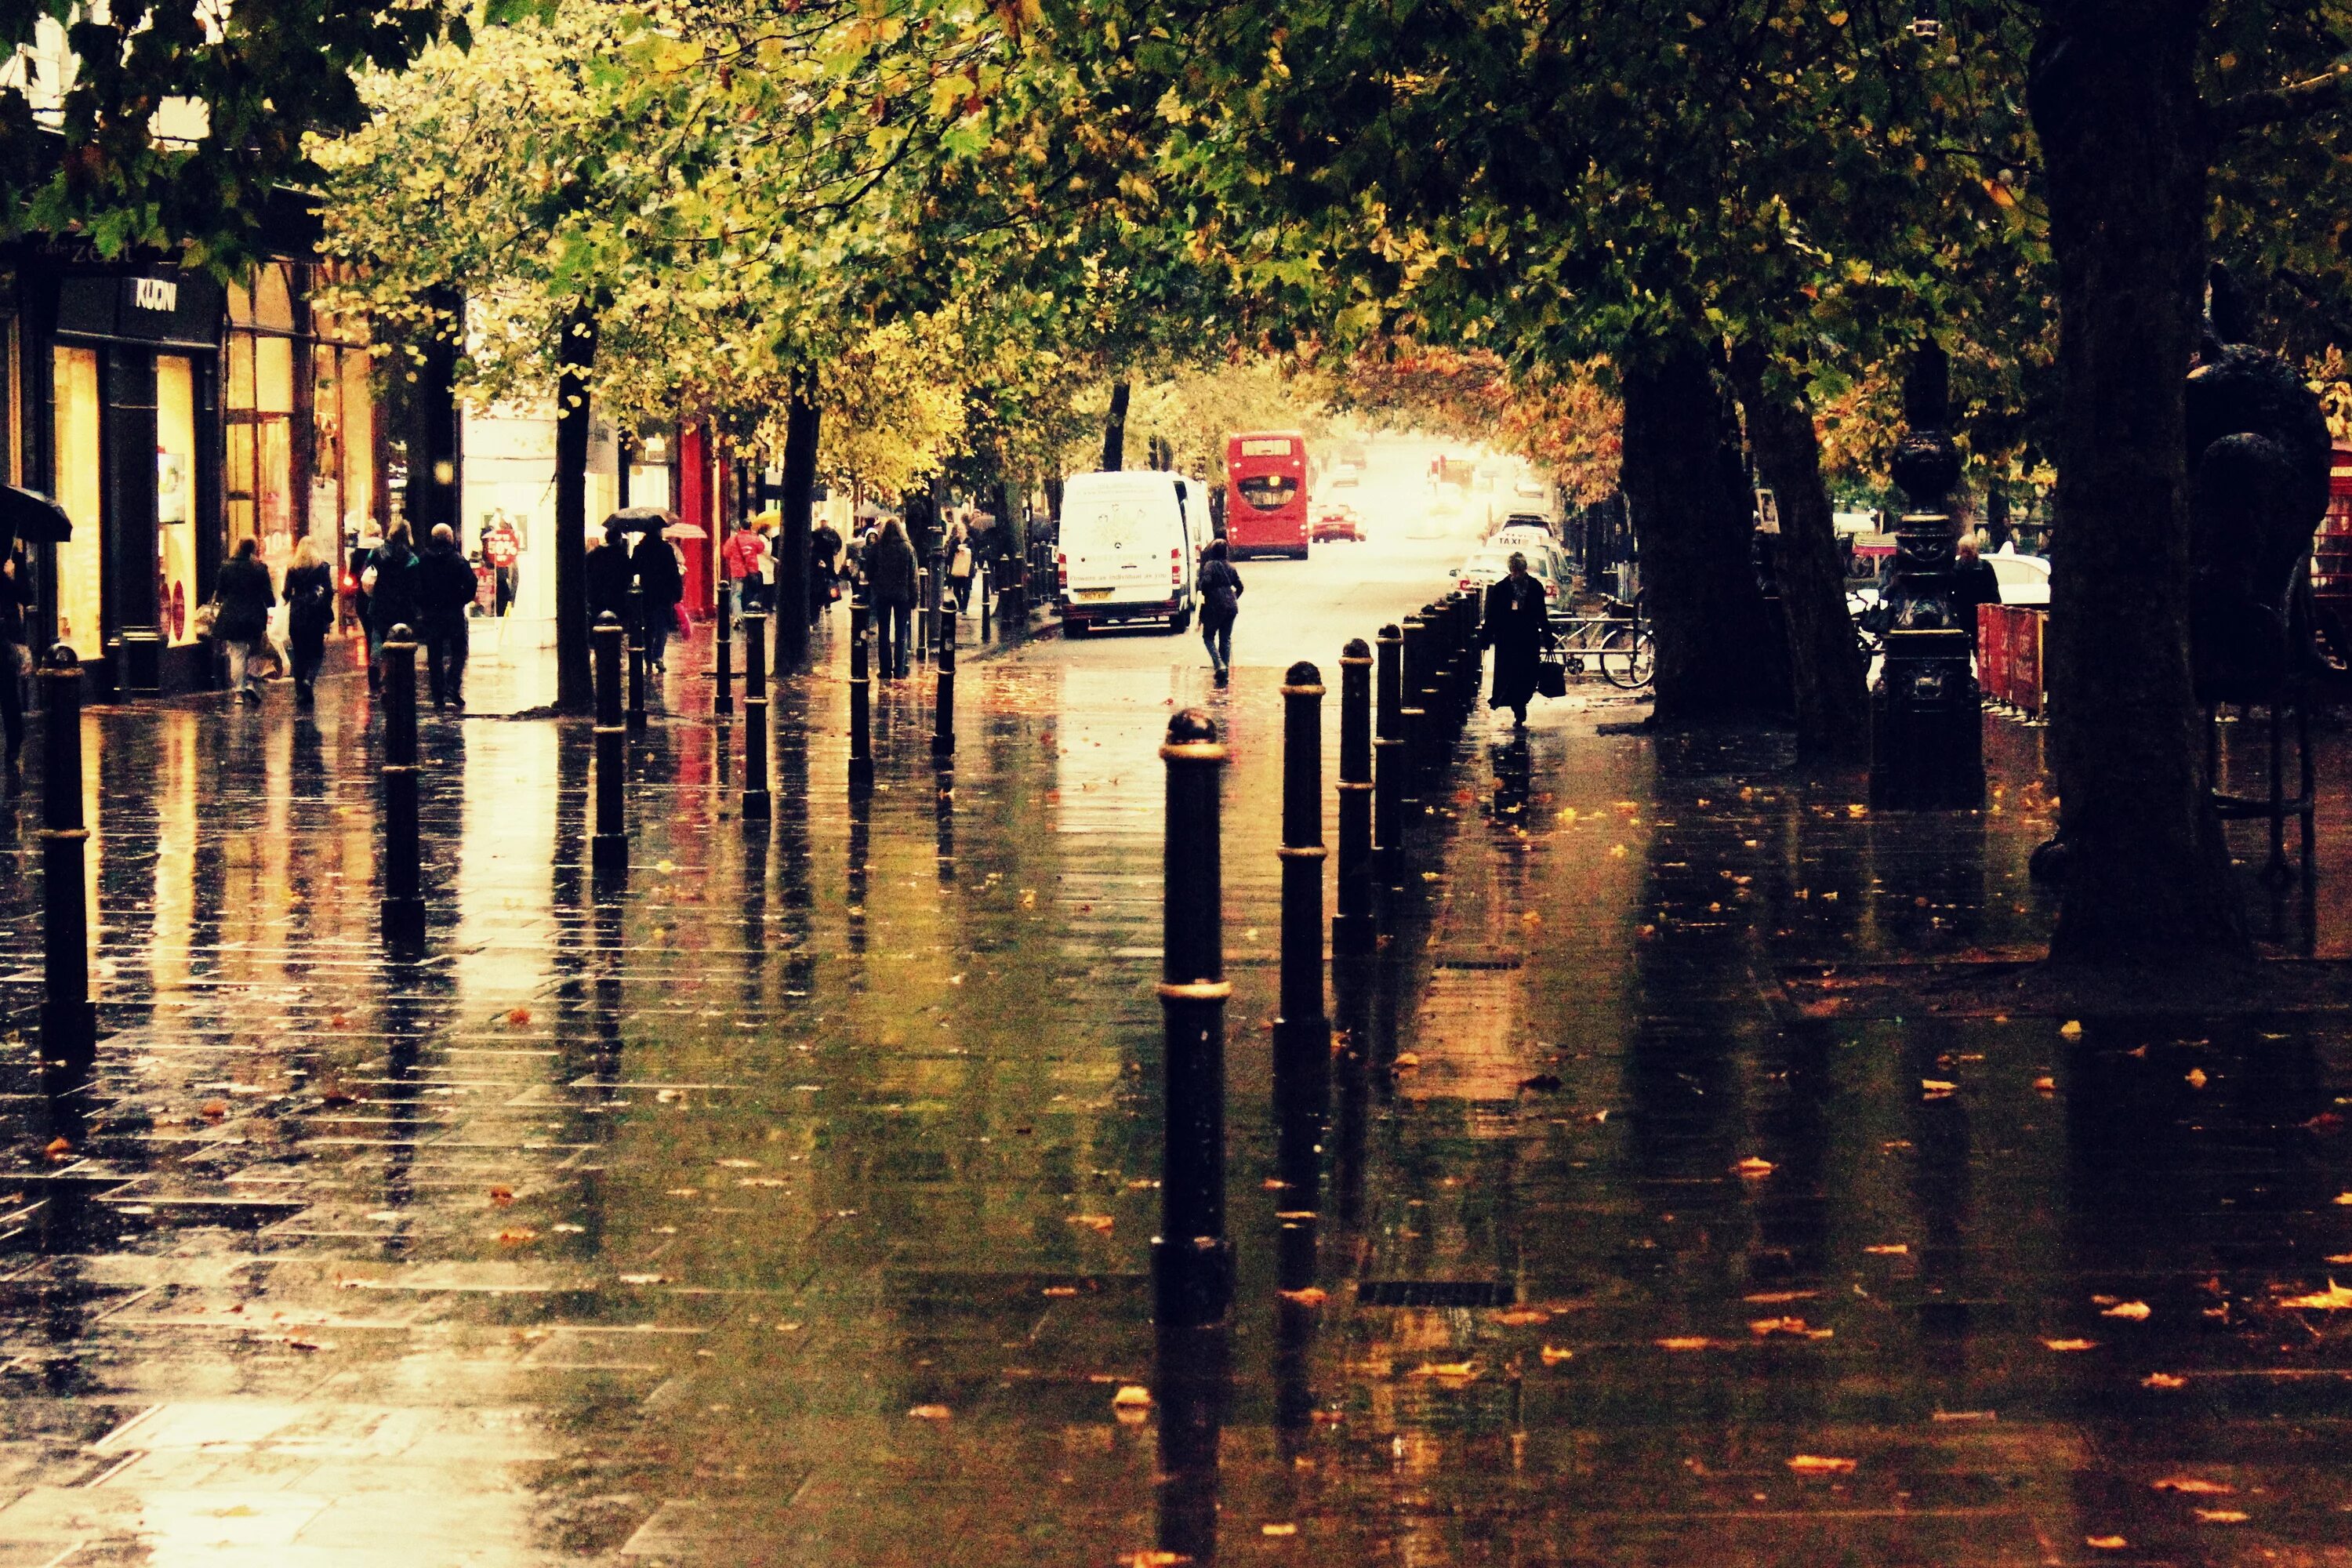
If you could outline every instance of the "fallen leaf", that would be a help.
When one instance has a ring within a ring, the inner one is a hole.
[[[2034,1079],[2033,1087],[2036,1091],[2046,1096],[2054,1095],[2056,1089],[2054,1077],[2043,1076]]]
[[[1416,1053],[1403,1052],[1398,1054],[1393,1059],[1393,1065],[1398,1070],[1415,1069],[1420,1066],[1420,1058]]]
[[[1410,1375],[1433,1377],[1444,1380],[1470,1380],[1477,1375],[1475,1362],[1465,1361],[1447,1363],[1423,1363]]]
[[[2124,1301],[2104,1310],[2101,1315],[2105,1318],[2133,1321],[2144,1321],[2151,1315],[2151,1310],[2146,1303],[2138,1301]]]
[[[528,1007],[517,1007],[510,1010],[506,1016],[506,1022],[510,1026],[520,1026],[530,1024],[532,1020],[532,1013]]]
[[[2235,1510],[2216,1510],[2196,1509],[2193,1513],[2200,1522],[2229,1524],[2246,1522],[2250,1517],[2246,1512]]]
[[[2331,1278],[2327,1290],[2284,1300],[2279,1304],[2291,1309],[2330,1310],[2352,1310],[2352,1289],[2340,1286]]]
[[[1777,1335],[1814,1339],[1824,1339],[1832,1336],[1833,1330],[1812,1330],[1803,1318],[1792,1316],[1752,1321],[1748,1325],[1751,1332],[1760,1338]]]
[[[1799,1455],[1786,1461],[1788,1468],[1800,1474],[1846,1474],[1853,1472],[1857,1467],[1857,1461],[1852,1458],[1803,1455]]]
[[[1540,1355],[1543,1364],[1551,1365],[1572,1358],[1574,1353],[1571,1350],[1558,1348],[1546,1344],[1540,1347]]]
[[[73,1153],[73,1146],[69,1139],[60,1136],[52,1139],[45,1147],[44,1153],[52,1162],[66,1160]]]
[[[1328,1292],[1321,1288],[1308,1287],[1295,1290],[1281,1290],[1276,1293],[1284,1299],[1307,1307],[1319,1307],[1328,1300]]]
[[[1661,1348],[1672,1352],[1701,1351],[1708,1348],[1713,1342],[1704,1336],[1675,1336],[1657,1339],[1654,1342]]]
[[[205,1120],[216,1122],[224,1119],[228,1110],[227,1104],[222,1100],[215,1100],[205,1102],[201,1109],[201,1113]]]
[[[2126,1539],[2120,1535],[2085,1537],[2085,1545],[2099,1550],[2125,1550],[2128,1544]]]
[[[1538,1310],[1520,1308],[1497,1313],[1496,1320],[1498,1323],[1512,1325],[1524,1325],[1549,1322],[1550,1313]]]
[[[1773,1163],[1758,1157],[1751,1156],[1741,1161],[1734,1167],[1735,1172],[1744,1179],[1759,1179],[1769,1176],[1776,1168]]]
[[[2158,1491],[2169,1491],[2186,1495],[2233,1495],[2235,1489],[2230,1484],[2187,1477],[2159,1479],[2151,1483],[2151,1489]]]
[[[1294,1536],[1298,1532],[1296,1523],[1270,1523],[1261,1526],[1261,1533],[1265,1536],[1274,1537],[1282,1537]]]
[[[1884,1256],[1897,1256],[1907,1255],[1909,1249],[1907,1244],[1897,1244],[1867,1245],[1864,1249],[1866,1254]]]
[[[1120,1568],[1172,1568],[1192,1560],[1183,1554],[1170,1551],[1146,1550],[1120,1559]]]
[[[669,1282],[669,1276],[657,1272],[620,1273],[617,1279],[620,1283],[631,1285],[651,1285]]]
[[[2142,1386],[2152,1390],[2168,1391],[2179,1390],[2186,1387],[2187,1380],[2181,1376],[2161,1373],[2154,1373],[2142,1380]]]
[[[2193,1088],[2201,1089],[2210,1081],[2208,1076],[2200,1067],[2190,1070],[2185,1077],[2185,1080]]]
[[[1111,1402],[1114,1406],[1133,1408],[1147,1407],[1152,1404],[1152,1397],[1148,1388],[1140,1385],[1122,1385],[1116,1391]]]
[[[1113,1216],[1106,1215],[1080,1214],[1067,1216],[1067,1222],[1100,1233],[1107,1233],[1112,1229],[1115,1222]]]
[[[494,1184],[488,1190],[489,1201],[496,1206],[503,1208],[511,1205],[515,1200],[515,1196],[510,1187],[503,1184]]]
[[[1043,1289],[1042,1294],[1050,1298],[1075,1297],[1077,1293],[1076,1288],[1069,1286],[1051,1286]]]
[[[1957,1085],[1950,1081],[1932,1079],[1921,1079],[1921,1087],[1924,1096],[1928,1099],[1939,1099],[1950,1096],[1957,1089]]]
[[[525,1245],[537,1240],[540,1233],[529,1226],[515,1226],[499,1231],[497,1238],[502,1245],[514,1246]]]
[[[2333,1201],[2334,1205],[2341,1206],[2352,1206],[2352,1191],[2338,1194]]]
[[[929,1420],[948,1420],[951,1414],[948,1407],[936,1405],[924,1405],[911,1407],[907,1414],[911,1418]]]
[[[2050,1351],[2063,1352],[2084,1352],[2096,1348],[2097,1342],[2082,1339],[2046,1339],[2042,1342]]]
[[[2061,1026],[2059,1032],[2062,1037],[2071,1040],[2081,1038],[2084,1033],[2083,1025],[2079,1021],[2070,1020]]]

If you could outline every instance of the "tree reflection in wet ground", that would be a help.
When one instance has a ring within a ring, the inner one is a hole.
[[[1245,671],[1225,698],[1232,1200],[1242,1301],[1227,1331],[1155,1341],[1144,1264],[1157,1210],[1159,740],[1171,705],[1208,697],[1199,676],[1094,669],[1040,652],[967,663],[957,768],[942,789],[917,684],[878,688],[877,793],[848,800],[837,683],[779,703],[775,821],[739,820],[740,743],[688,678],[633,757],[633,870],[625,894],[598,899],[584,872],[588,731],[570,724],[427,721],[430,956],[394,968],[375,943],[373,760],[362,699],[344,682],[311,723],[188,706],[92,716],[104,1049],[78,1146],[55,1157],[28,1045],[10,1046],[0,1281],[0,1562],[1100,1563],[1157,1552],[1241,1561],[1760,1563],[2317,1561],[2352,1548],[2352,1495],[2334,1458],[2347,1396],[2345,1312],[2289,1305],[2352,1275],[2345,1051],[2333,1021],[2003,1018],[1814,1006],[1780,984],[1801,965],[2031,952],[2050,914],[2023,862],[2045,826],[2032,731],[1990,728],[2000,809],[1967,818],[1874,816],[1855,778],[1804,782],[1765,740],[1649,741],[1556,711],[1521,743],[1476,730],[1431,810],[1381,957],[1342,973],[1318,1286],[1278,1298],[1269,1033],[1275,998],[1276,671]],[[38,995],[33,819],[18,806],[0,879],[14,1006]]]

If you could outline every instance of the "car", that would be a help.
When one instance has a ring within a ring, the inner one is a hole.
[[[1344,502],[1327,502],[1317,509],[1310,525],[1310,543],[1340,541],[1361,542],[1364,537],[1360,518],[1355,508]]]
[[[1549,561],[1554,576],[1565,580],[1570,575],[1570,566],[1565,552],[1547,528],[1522,523],[1513,523],[1496,531],[1487,542],[1487,548],[1501,551],[1507,555],[1513,549],[1528,553],[1531,563],[1540,557]]]
[[[2000,552],[1980,557],[1992,567],[2000,589],[2003,605],[2045,607],[2050,604],[2050,562],[2044,557],[2018,553],[2013,543],[2004,545]]]
[[[1456,587],[1461,593],[1483,595],[1488,586],[1507,575],[1512,549],[1489,547],[1471,555],[1456,573]],[[1522,549],[1519,552],[1527,555],[1529,574],[1543,585],[1548,603],[1556,603],[1561,595],[1561,577],[1549,552],[1528,552]]]

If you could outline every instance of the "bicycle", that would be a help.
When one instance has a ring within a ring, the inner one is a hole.
[[[1654,675],[1655,647],[1649,626],[1633,606],[1608,598],[1601,615],[1557,616],[1543,658],[1561,666],[1566,675],[1582,675],[1588,658],[1600,674],[1612,685],[1630,691],[1649,685]]]

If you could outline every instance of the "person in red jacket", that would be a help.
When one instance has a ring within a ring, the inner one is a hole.
[[[741,519],[721,550],[721,563],[734,603],[734,614],[739,616],[761,603],[765,542],[747,519]]]

